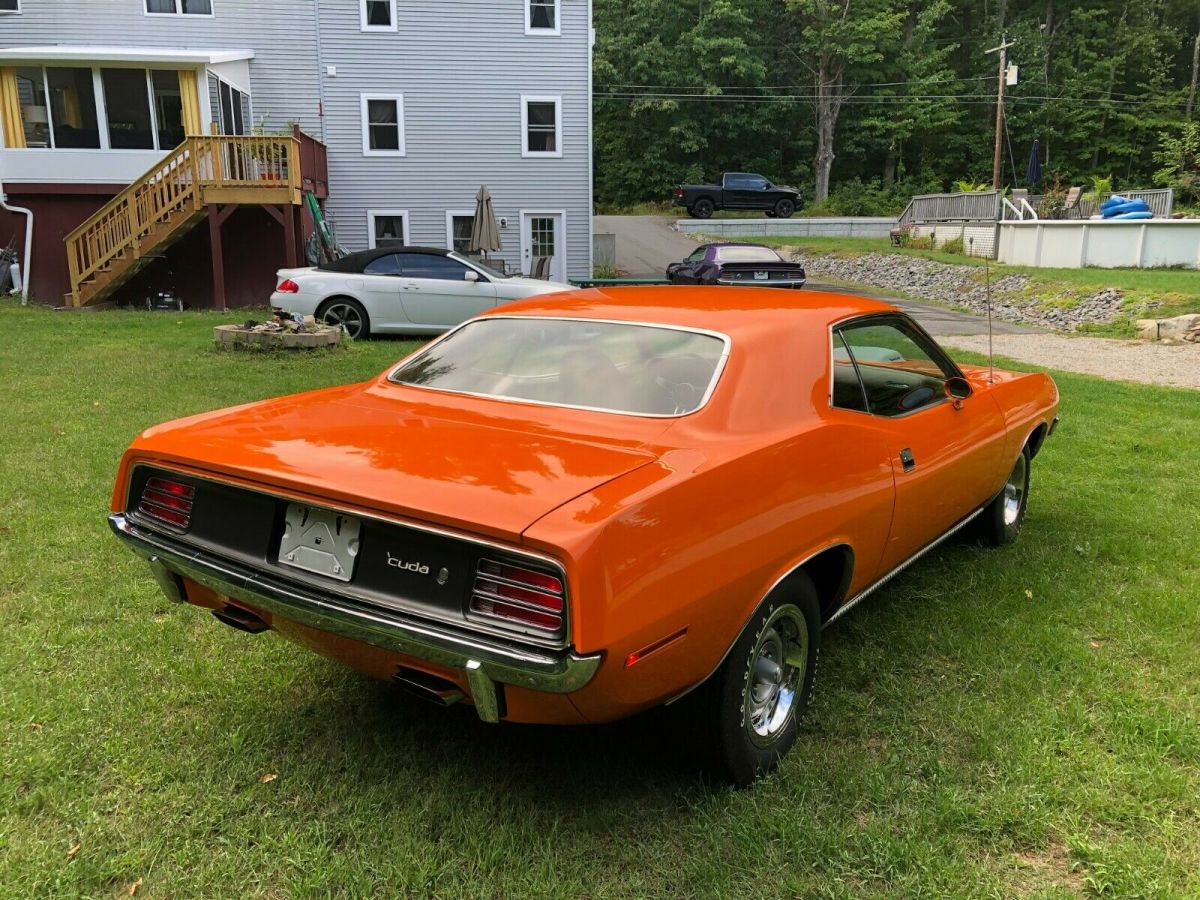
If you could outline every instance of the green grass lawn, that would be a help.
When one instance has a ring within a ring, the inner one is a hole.
[[[778,774],[745,793],[708,785],[678,756],[690,739],[655,714],[613,727],[568,729],[484,725],[466,708],[439,711],[268,635],[249,637],[163,599],[144,568],[109,534],[104,520],[117,458],[138,429],[169,418],[272,395],[367,378],[412,346],[385,340],[309,357],[218,353],[209,348],[215,314],[58,313],[0,305],[7,344],[0,354],[0,614],[0,897],[119,897],[140,880],[139,897],[587,896],[594,897],[1200,896],[1200,392],[1149,388],[1061,374],[1064,423],[1035,462],[1028,524],[1015,546],[992,552],[962,541],[936,550],[827,632],[815,710]]]

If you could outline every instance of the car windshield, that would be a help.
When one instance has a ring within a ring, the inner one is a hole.
[[[750,246],[726,246],[718,249],[717,257],[720,262],[779,262],[779,255],[767,247]]]
[[[668,327],[599,321],[526,317],[489,317],[469,322],[392,372],[391,382],[440,390],[558,406],[646,416],[679,416],[698,410],[711,393],[727,353],[728,340],[712,334]]]

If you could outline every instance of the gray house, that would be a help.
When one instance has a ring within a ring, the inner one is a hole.
[[[8,209],[0,208],[0,246],[15,235],[23,261],[32,251],[31,292],[48,300],[61,293],[77,304],[170,278],[188,283],[198,305],[207,292],[233,303],[263,303],[270,289],[273,269],[295,262],[311,224],[300,203],[303,190],[316,192],[341,244],[353,250],[396,242],[464,249],[480,184],[488,185],[500,223],[504,262],[526,272],[535,256],[551,256],[550,277],[559,280],[591,273],[591,0],[105,0],[0,0],[0,181]],[[191,186],[178,172],[220,172],[219,188],[178,197]],[[129,243],[115,258],[131,262],[114,275],[112,245]],[[34,246],[25,246],[29,218]]]

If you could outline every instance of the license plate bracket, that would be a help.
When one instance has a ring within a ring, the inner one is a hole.
[[[769,271],[754,271],[754,280],[769,280]]]
[[[278,561],[282,565],[345,582],[352,581],[360,544],[361,521],[355,517],[335,511],[298,503],[289,503],[286,511],[284,533],[280,543]]]

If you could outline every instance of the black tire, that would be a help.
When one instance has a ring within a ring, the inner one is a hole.
[[[705,198],[700,198],[695,202],[690,211],[693,217],[701,219],[707,219],[711,217],[715,208],[711,199]]]
[[[977,532],[982,542],[988,546],[997,547],[1013,542],[1019,533],[1026,512],[1030,482],[1031,454],[1028,444],[1023,449],[1006,481],[1005,486],[980,514]]]
[[[767,218],[775,218],[776,216],[774,210],[769,210],[764,213]]]
[[[796,206],[793,200],[786,198],[782,198],[775,204],[774,211],[776,217],[784,219],[790,218],[794,214]]]
[[[335,297],[323,302],[318,309],[315,317],[318,321],[333,325],[342,325],[352,340],[366,339],[370,337],[370,320],[367,312],[360,302],[348,297]]]
[[[821,631],[819,607],[812,583],[804,573],[794,575],[785,591],[777,590],[758,607],[719,669],[702,685],[683,700],[707,767],[714,777],[744,788],[774,769],[793,744],[814,689]],[[786,665],[775,666],[774,681],[755,666],[765,658],[769,664],[773,654],[780,655]],[[803,671],[798,671],[797,663],[803,660]],[[787,709],[780,711],[780,703],[787,703]]]

